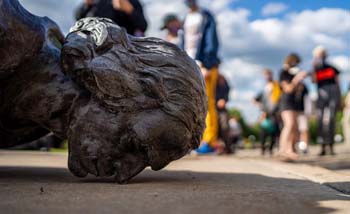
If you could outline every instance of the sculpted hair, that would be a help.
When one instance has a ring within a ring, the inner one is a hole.
[[[105,71],[99,70],[99,65],[94,64],[93,61],[83,65],[88,72],[81,72],[80,66],[74,66],[79,68],[66,67],[66,71],[75,79],[85,87],[95,96],[99,98],[111,111],[115,110],[122,111],[140,111],[148,109],[160,109],[168,115],[177,119],[183,123],[190,130],[194,130],[192,134],[192,145],[194,149],[198,145],[205,125],[204,124],[206,108],[206,97],[202,90],[204,83],[199,69],[193,60],[190,60],[185,52],[180,50],[174,45],[157,38],[138,38],[128,35],[125,30],[120,28],[113,24],[110,20],[101,18],[102,19],[91,19],[90,23],[84,25],[78,22],[71,30],[72,34],[79,31],[89,34],[93,39],[92,44],[83,43],[88,44],[86,48],[95,55],[89,57],[103,57],[106,63],[111,63],[118,68],[114,71]],[[141,88],[137,91],[125,91],[125,89],[116,89],[104,87],[103,85],[110,85],[107,79],[102,79],[101,73],[112,72],[120,78],[120,81],[136,81]],[[124,75],[123,71],[127,70],[129,74],[133,76],[132,79]],[[70,48],[64,48],[62,52],[70,52]],[[110,52],[114,54],[103,55],[107,52]],[[123,90],[124,95],[117,95]],[[69,58],[69,56],[64,56],[63,60]]]

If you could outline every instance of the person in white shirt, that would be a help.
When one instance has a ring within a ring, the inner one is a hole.
[[[200,10],[194,10],[187,14],[186,20],[184,24],[185,34],[184,39],[185,37],[185,50],[190,57],[194,59],[196,58],[197,50],[197,45],[202,36],[202,34],[201,30],[203,19],[203,15],[198,11]]]
[[[218,116],[217,116],[215,95],[216,91],[216,85],[218,77],[218,66],[220,62],[218,55],[219,44],[215,20],[212,14],[208,11],[199,7],[196,0],[184,0],[189,9],[189,11],[184,21],[182,38],[180,47],[184,49],[190,57],[192,57],[198,64],[201,69],[203,76],[205,80],[207,97],[208,97],[208,112],[206,120],[206,129],[204,133],[201,145],[197,152],[200,153],[206,153],[213,152],[217,147],[218,123]]]

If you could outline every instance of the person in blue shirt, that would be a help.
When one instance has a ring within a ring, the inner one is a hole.
[[[188,55],[196,61],[201,69],[205,81],[208,100],[208,114],[206,120],[206,129],[204,133],[201,145],[197,152],[200,153],[206,153],[213,152],[216,147],[218,131],[218,119],[216,107],[215,93],[218,76],[218,66],[220,62],[218,55],[219,44],[215,20],[212,14],[207,10],[200,8],[196,0],[184,0],[189,9],[183,24],[183,30],[181,38],[180,46],[186,51]]]

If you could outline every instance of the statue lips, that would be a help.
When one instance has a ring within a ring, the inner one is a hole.
[[[133,155],[127,155],[121,160],[119,160],[114,163],[115,171],[115,179],[118,183],[123,184],[127,183],[129,180],[138,174],[142,171],[147,167],[147,161],[144,160],[142,156],[138,155],[139,156]]]

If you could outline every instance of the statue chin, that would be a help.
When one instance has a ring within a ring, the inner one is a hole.
[[[0,92],[3,96],[4,102],[0,103],[0,137],[6,141],[0,141],[0,148],[19,144],[36,139],[50,131],[69,141],[69,156],[68,165],[71,172],[78,177],[84,177],[90,174],[100,177],[114,177],[118,183],[125,183],[149,166],[154,170],[160,170],[171,162],[185,156],[190,150],[198,147],[205,124],[207,105],[204,84],[201,73],[195,62],[176,46],[156,38],[136,38],[129,35],[121,28],[108,19],[90,18],[79,20],[64,40],[57,26],[51,20],[34,16],[21,7],[17,0],[0,0],[0,34],[3,30],[5,36],[0,37],[0,58],[5,62],[0,65]],[[31,43],[18,38],[34,38]],[[9,52],[16,56],[11,59]]]

